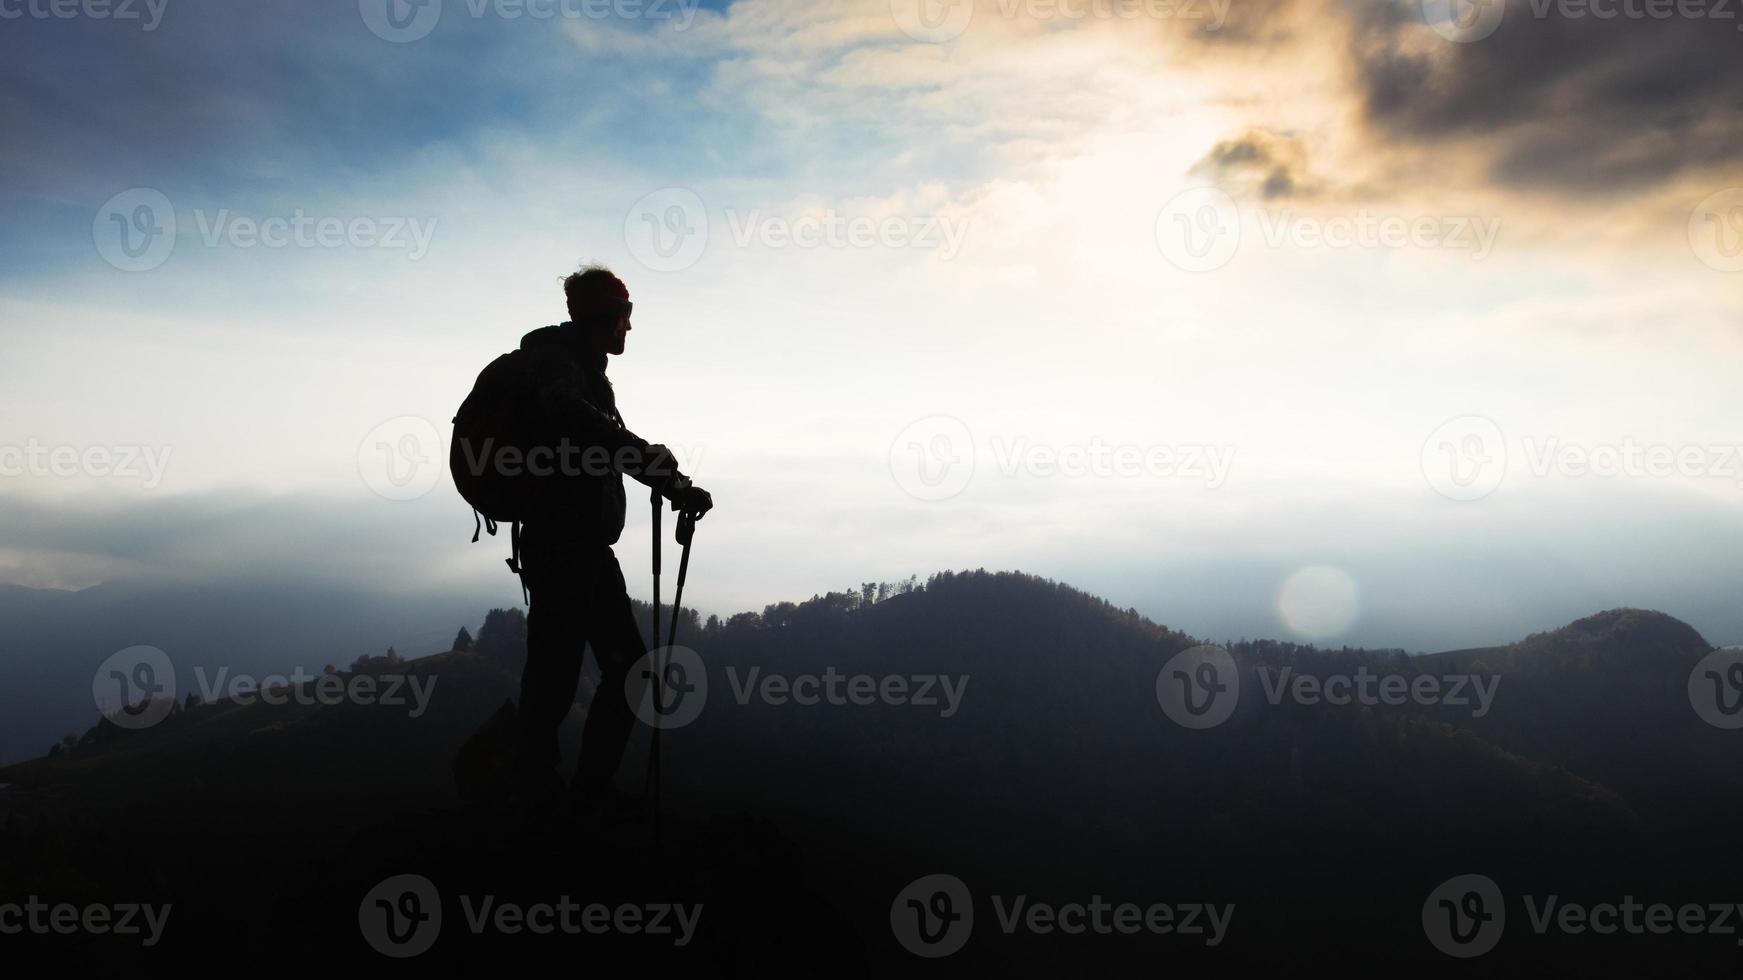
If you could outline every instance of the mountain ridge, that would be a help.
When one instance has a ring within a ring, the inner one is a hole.
[[[1212,730],[1188,731],[1164,715],[1155,688],[1169,658],[1199,641],[1067,585],[1027,575],[976,571],[940,574],[881,603],[838,592],[683,627],[710,676],[708,703],[695,722],[665,734],[665,798],[679,847],[719,847],[771,869],[868,944],[868,963],[904,963],[887,934],[888,898],[914,877],[944,868],[992,892],[1142,894],[1162,882],[1186,895],[1233,895],[1288,938],[1229,956],[1282,964],[1291,941],[1344,957],[1361,953],[1363,928],[1410,930],[1422,894],[1453,873],[1485,869],[1516,886],[1573,893],[1611,878],[1688,894],[1720,885],[1717,870],[1743,851],[1709,815],[1743,806],[1743,793],[1711,775],[1730,759],[1730,740],[1692,716],[1680,672],[1694,645],[1671,617],[1637,611],[1596,614],[1503,648],[1534,662],[1534,670],[1502,674],[1488,715],[1446,704],[1268,701],[1251,673],[1230,720]],[[488,836],[492,863],[540,863],[531,843],[496,840],[513,822],[487,795],[461,803],[462,756],[514,696],[525,621],[517,609],[489,615],[472,648],[396,662],[371,657],[340,676],[408,674],[437,679],[422,716],[365,705],[193,705],[144,733],[97,726],[77,748],[0,770],[0,835],[10,834],[14,887],[68,887],[53,868],[116,888],[155,880],[173,889],[208,890],[237,874],[232,854],[250,854],[251,882],[284,906],[280,920],[338,930],[331,905],[381,868],[357,854],[393,854],[398,865],[465,877],[482,875],[475,837]],[[1424,656],[1253,640],[1228,646],[1242,671],[1289,668],[1295,675],[1424,674],[1486,669],[1483,653]],[[743,678],[816,674],[832,668],[843,675],[961,678],[960,710],[892,702],[802,705],[758,696]],[[1070,949],[1015,942],[987,952],[995,966],[1071,966]],[[240,911],[200,907],[210,929],[251,935]],[[1637,640],[1656,650],[1669,638],[1672,656],[1587,657]],[[636,736],[619,781],[638,789],[646,734]],[[569,760],[592,687],[585,681],[562,741]],[[163,859],[125,857],[136,839],[150,839]],[[1385,951],[1391,962],[1420,966],[1409,942]],[[286,839],[301,842],[295,858],[267,856]],[[662,872],[702,888],[681,863]],[[726,818],[727,838],[705,830]]]

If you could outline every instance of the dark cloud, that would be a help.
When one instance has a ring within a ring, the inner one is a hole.
[[[1308,174],[1305,148],[1296,136],[1253,128],[1237,138],[1220,142],[1192,168],[1192,173],[1210,175],[1226,190],[1237,190],[1267,200],[1309,196],[1316,192],[1317,182]]]
[[[1743,159],[1743,106],[1738,87],[1743,41],[1738,19],[1673,17],[1669,19],[1568,17],[1553,3],[1512,0],[1495,32],[1479,40],[1455,44],[1426,27],[1417,3],[1375,2],[1342,6],[1353,25],[1351,43],[1361,111],[1377,137],[1430,148],[1458,144],[1485,156],[1490,180],[1520,188],[1578,193],[1623,192]]]

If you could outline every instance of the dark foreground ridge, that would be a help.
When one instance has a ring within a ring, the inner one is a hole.
[[[720,975],[863,975],[994,968],[1023,975],[1200,965],[1332,963],[1434,972],[1475,965],[1502,973],[1593,964],[1734,962],[1737,936],[1536,934],[1523,901],[1735,903],[1738,734],[1707,723],[1691,708],[1689,677],[1711,646],[1688,626],[1654,611],[1612,610],[1504,647],[1422,656],[1255,641],[1228,647],[1242,677],[1238,703],[1223,723],[1200,731],[1177,725],[1158,703],[1158,672],[1197,641],[1060,584],[1012,573],[943,574],[906,589],[869,588],[682,627],[707,669],[706,707],[665,737],[667,820],[657,848],[650,823],[627,814],[600,824],[535,816],[502,799],[486,725],[512,696],[525,624],[517,612],[493,612],[472,647],[402,662],[361,661],[346,676],[410,676],[436,685],[422,714],[358,704],[190,704],[145,732],[101,722],[74,746],[0,773],[0,901],[174,903],[160,943],[142,950],[138,939],[10,935],[5,946],[142,958],[225,955],[388,962],[360,925],[360,908],[387,900],[410,936],[417,908],[374,891],[402,874],[426,879],[439,893],[440,932],[417,965],[472,958],[507,965],[550,951]],[[1424,937],[1424,902],[1443,881],[1485,874],[1508,896],[1505,940],[1478,961],[1448,958]],[[934,960],[912,955],[892,929],[892,907],[909,883],[936,873],[958,877],[974,896],[972,934],[960,951]],[[1113,905],[1234,908],[1223,934],[1065,932],[1011,912],[1019,895],[1025,906]],[[1314,700],[1289,684],[1301,677],[1433,677],[1445,694],[1463,677],[1465,701]],[[688,941],[640,929],[664,906],[700,906]],[[532,932],[533,908],[567,900],[576,931]],[[642,735],[618,781],[640,789]],[[853,677],[873,677],[879,695],[854,700]],[[565,750],[574,758],[575,716],[565,726]],[[1471,688],[1496,683],[1480,711]]]

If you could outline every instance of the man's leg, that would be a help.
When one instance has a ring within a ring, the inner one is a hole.
[[[573,786],[585,800],[603,800],[613,781],[635,721],[625,693],[625,680],[632,665],[647,653],[647,647],[636,622],[620,566],[608,548],[600,563],[593,595],[589,636],[602,678],[587,713],[580,755]]]
[[[581,673],[594,580],[593,564],[556,548],[541,548],[522,543],[530,602],[527,620],[527,660],[522,674],[519,705],[522,791],[539,797],[562,787],[556,771],[561,752],[557,731],[572,706]]]

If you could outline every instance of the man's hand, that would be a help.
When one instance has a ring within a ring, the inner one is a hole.
[[[686,486],[676,491],[671,498],[674,509],[683,512],[693,513],[698,518],[707,513],[713,507],[711,495],[700,487]]]

